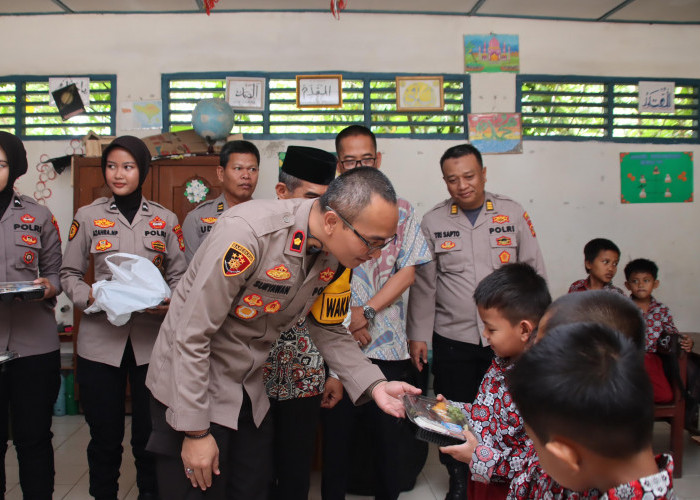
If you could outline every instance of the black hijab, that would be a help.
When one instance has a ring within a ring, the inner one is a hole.
[[[131,224],[135,216],[138,211],[142,197],[142,186],[149,171],[150,165],[151,154],[144,142],[140,139],[133,136],[121,136],[112,141],[102,154],[101,166],[103,175],[106,181],[106,168],[107,158],[110,152],[116,148],[122,148],[131,154],[136,162],[139,170],[139,183],[137,189],[128,195],[122,196],[114,194],[114,198],[118,209]]]
[[[3,216],[12,199],[14,192],[13,187],[17,178],[26,173],[28,167],[26,151],[21,140],[11,133],[0,131],[0,146],[6,154],[9,166],[9,174],[7,184],[4,189],[0,192],[0,217]]]

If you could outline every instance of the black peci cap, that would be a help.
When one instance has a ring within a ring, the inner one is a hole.
[[[316,148],[300,146],[288,146],[281,170],[286,173],[302,180],[316,184],[323,185],[328,185],[334,179],[336,171],[336,157],[332,154],[326,151]]]

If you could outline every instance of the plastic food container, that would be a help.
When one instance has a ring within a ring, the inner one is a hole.
[[[469,427],[468,420],[458,407],[451,405],[446,401],[439,401],[435,398],[404,394],[403,401],[407,417],[415,429],[416,437],[421,440],[444,446],[463,444],[466,440],[462,432],[465,427],[474,433]]]
[[[13,300],[16,298],[23,300],[28,300],[41,299],[44,295],[45,286],[35,284],[31,281],[22,281],[18,282],[6,282],[0,283],[0,300],[5,302]]]

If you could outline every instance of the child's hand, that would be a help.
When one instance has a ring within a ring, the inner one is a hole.
[[[478,444],[476,437],[472,433],[465,429],[463,430],[463,434],[467,440],[464,444],[440,447],[440,451],[447,454],[460,461],[465,463],[470,464],[472,460],[472,456]]]
[[[694,344],[694,340],[687,335],[681,335],[680,340],[680,345],[683,350],[689,353],[692,349]]]

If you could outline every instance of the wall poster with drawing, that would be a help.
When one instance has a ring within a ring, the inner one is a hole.
[[[476,114],[468,114],[468,125],[469,141],[483,154],[522,153],[522,129],[520,113],[480,113]]]
[[[683,202],[688,203],[693,201],[693,152],[658,152],[636,153],[620,153],[621,203],[662,203]]]
[[[396,76],[396,89],[397,111],[443,111],[444,105],[443,76]]]

